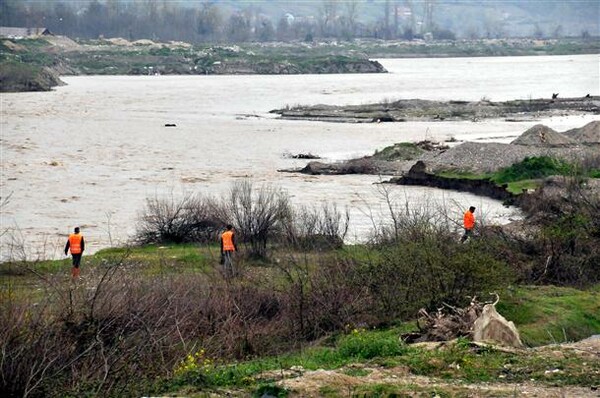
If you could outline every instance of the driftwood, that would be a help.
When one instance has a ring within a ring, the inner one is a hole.
[[[499,300],[498,294],[494,303],[479,302],[475,296],[466,308],[458,308],[444,303],[444,306],[437,309],[436,313],[430,314],[424,309],[419,310],[419,316],[417,320],[418,332],[408,333],[401,336],[402,340],[407,343],[412,343],[436,341],[448,341],[460,337],[466,337],[478,342],[486,341],[518,348],[522,346],[517,329],[512,322],[508,321],[496,312],[495,307]]]

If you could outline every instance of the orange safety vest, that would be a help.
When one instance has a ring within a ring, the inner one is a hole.
[[[223,233],[221,237],[222,241],[223,250],[226,251],[235,251],[235,247],[233,242],[233,238],[234,232],[230,230],[228,230]]]
[[[81,242],[83,238],[82,234],[77,234],[73,233],[69,235],[69,247],[71,254],[79,254],[82,252],[81,247]]]
[[[463,220],[464,224],[464,228],[469,230],[474,228],[475,224],[475,218],[474,214],[467,210],[464,215],[464,219]]]

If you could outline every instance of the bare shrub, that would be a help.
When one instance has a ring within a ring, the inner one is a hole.
[[[347,324],[360,324],[371,318],[370,314],[372,298],[360,279],[356,277],[355,264],[336,258],[320,258],[317,264],[313,263],[311,259],[305,256],[299,258],[289,256],[277,262],[276,266],[283,276],[285,283],[279,286],[282,302],[286,308],[284,320],[293,339],[299,342],[316,339],[332,332],[342,330]]]
[[[343,213],[338,210],[336,205],[324,203],[320,207],[314,206],[304,206],[294,210],[286,225],[286,233],[287,241],[294,247],[306,250],[313,249],[330,249],[342,247],[349,225],[349,213],[347,209]]]
[[[232,224],[240,235],[243,241],[250,246],[250,256],[265,257],[267,253],[267,242],[276,234],[282,232],[286,221],[290,216],[289,196],[279,188],[268,185],[264,185],[257,187],[249,180],[241,180],[232,184],[228,194],[216,205],[216,211],[220,220],[225,224]]]
[[[275,290],[256,281],[237,281],[233,283],[209,274],[144,276],[135,271],[141,266],[127,260],[107,262],[98,268],[91,268],[85,282],[74,286],[60,278],[45,278],[39,282],[46,289],[36,302],[22,295],[3,295],[0,305],[0,321],[4,327],[0,331],[0,389],[8,396],[124,396],[137,395],[153,390],[149,383],[158,376],[168,375],[187,354],[205,348],[209,357],[244,358],[251,355],[272,353],[280,347],[289,347],[289,337],[281,324],[283,306]]]
[[[452,225],[452,217],[449,216],[447,208],[440,206],[435,203],[427,201],[417,206],[407,199],[397,200],[389,186],[386,184],[378,184],[379,192],[384,201],[389,222],[377,222],[371,213],[373,228],[372,243],[385,245],[395,241],[404,240],[412,241],[425,239],[434,236],[439,239],[448,239],[453,230]]]
[[[200,195],[187,194],[177,200],[173,196],[160,198],[156,196],[147,199],[145,209],[139,214],[135,241],[142,244],[157,243],[164,243],[205,242],[214,241],[216,232],[219,224],[213,213],[213,206],[210,200]]]
[[[529,215],[529,222],[537,227],[537,232],[531,237],[530,254],[533,265],[527,282],[582,286],[595,283],[599,280],[598,265],[600,261],[600,184],[596,181],[586,181],[579,178],[563,177],[555,177],[547,180],[542,188],[535,193],[522,198],[521,206]]]

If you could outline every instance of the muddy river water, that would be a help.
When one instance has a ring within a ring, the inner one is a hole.
[[[109,245],[124,244],[134,232],[137,215],[148,197],[198,192],[220,195],[237,179],[248,178],[258,184],[269,183],[287,190],[294,204],[336,202],[340,208],[348,207],[351,215],[350,240],[367,238],[373,218],[386,221],[383,197],[374,184],[379,176],[311,176],[276,172],[280,169],[303,166],[307,161],[286,158],[285,153],[314,153],[328,160],[341,160],[368,154],[396,142],[428,139],[441,140],[450,139],[507,142],[538,122],[560,131],[584,125],[594,116],[558,117],[526,122],[503,121],[348,124],[278,120],[269,110],[295,104],[356,104],[408,98],[478,100],[484,97],[493,101],[547,97],[557,92],[563,97],[600,93],[599,60],[597,55],[442,59],[381,59],[390,74],[259,76],[115,76],[63,77],[67,85],[46,93],[1,94],[1,172],[0,185],[2,200],[9,199],[1,208],[2,259],[20,254],[12,250],[24,245],[29,257],[59,257],[67,233],[76,225],[81,226],[91,253]],[[504,223],[520,214],[515,209],[503,207],[500,202],[457,192],[415,187],[393,187],[393,201],[417,208],[423,206],[444,206],[458,219],[463,207],[474,204],[488,222]],[[171,122],[177,127],[164,127]]]

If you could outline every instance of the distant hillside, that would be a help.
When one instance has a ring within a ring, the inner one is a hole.
[[[347,40],[355,38],[406,39],[431,37],[435,39],[528,37],[543,38],[578,37],[596,37],[600,35],[600,7],[596,0],[577,0],[567,1],[545,0],[527,1],[505,0],[349,0],[345,1],[323,0],[306,1],[276,0],[219,0],[200,2],[185,0],[103,0],[81,0],[75,1],[53,0],[0,1],[0,25],[5,26],[38,26],[41,22],[54,33],[76,38],[123,37],[128,39],[179,40],[190,42],[219,42],[311,40],[315,38],[333,38]]]

